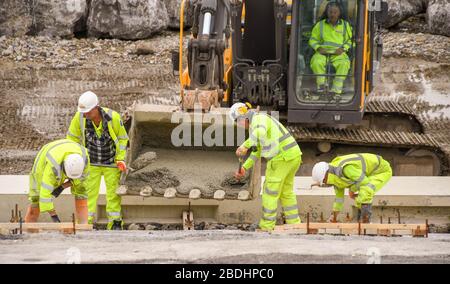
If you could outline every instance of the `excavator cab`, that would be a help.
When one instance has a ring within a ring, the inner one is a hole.
[[[374,7],[382,2],[378,1],[352,0],[310,0],[308,1],[294,1],[292,11],[292,23],[290,45],[288,96],[288,122],[297,123],[314,123],[334,125],[339,124],[357,124],[361,122],[365,106],[365,99],[372,90],[373,82],[373,74],[378,66],[381,55],[381,46],[376,31],[376,10],[381,10],[381,7]],[[332,31],[342,33],[348,48],[342,56],[335,55],[334,50],[342,46],[332,42],[327,44],[323,38],[325,21],[328,21],[327,7],[334,6],[340,10],[340,23],[344,29]],[[318,54],[317,50],[313,49],[314,45],[337,47],[327,54]]]

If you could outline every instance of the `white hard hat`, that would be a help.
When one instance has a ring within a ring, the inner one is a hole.
[[[99,102],[96,94],[90,91],[87,91],[80,96],[78,103],[78,111],[81,113],[86,113],[90,111],[97,106]]]
[[[229,112],[229,116],[231,119],[231,120],[235,121],[240,117],[245,118],[243,117],[248,117],[249,107],[250,106],[244,103],[239,102],[232,105]]]
[[[72,179],[77,179],[81,177],[85,167],[85,162],[83,158],[80,154],[69,154],[64,161],[64,170],[67,176],[68,177]]]
[[[321,185],[322,185],[326,174],[329,168],[329,164],[325,162],[320,162],[315,164],[312,170],[312,177],[313,181],[318,183]]]

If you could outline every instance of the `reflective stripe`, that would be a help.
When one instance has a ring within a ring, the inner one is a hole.
[[[272,143],[271,145],[265,146],[262,147],[262,151],[266,152],[270,151],[273,147]]]
[[[67,133],[67,135],[71,136],[79,140],[80,140],[81,137],[79,136],[77,136],[70,132],[70,129]]]
[[[119,145],[119,149],[121,150],[125,150],[128,148],[124,145]]]
[[[267,188],[265,189],[265,193],[269,195],[273,195],[277,196],[278,195],[278,191],[274,191]]]
[[[286,214],[285,219],[289,220],[290,219],[295,219],[299,218],[299,215],[297,214],[293,214],[291,215],[287,215]]]
[[[277,209],[271,210],[264,207],[262,207],[262,211],[265,213],[270,214],[277,213]]]
[[[343,47],[341,46],[343,45],[332,42],[324,42],[323,45],[325,45],[337,47]]]
[[[47,152],[47,158],[51,163],[53,165],[53,169],[55,174],[58,178],[59,180],[61,177],[61,165],[57,163],[55,159],[51,156],[49,152]]]
[[[298,145],[296,141],[293,142],[283,147],[283,150],[286,151]]]
[[[252,134],[254,133],[250,133],[250,137],[249,135],[250,139],[251,140],[256,143],[257,143],[258,139],[257,137]]]
[[[320,20],[320,39],[323,40],[324,28],[324,21],[326,20],[322,20],[321,22]]]
[[[330,164],[329,167],[328,172],[337,176],[340,177],[342,176],[342,167],[336,167]]]
[[[282,142],[292,136],[288,133],[285,134],[279,138],[279,142],[281,143]]]
[[[271,221],[276,221],[276,216],[274,217],[270,217],[264,216],[262,217],[264,220]]]
[[[47,184],[43,182],[41,182],[41,188],[43,188],[47,190],[52,191],[54,190],[54,187]]]
[[[117,136],[118,139],[128,139],[130,138],[126,135],[124,136]]]
[[[112,168],[117,168],[117,165],[116,164],[112,164],[108,165],[104,164],[91,163],[91,166],[105,167]]]
[[[285,211],[298,210],[298,206],[296,205],[292,205],[294,206],[283,207],[284,212]]]
[[[376,155],[378,161],[378,165],[373,169],[369,175],[370,175],[378,170],[379,166],[380,168],[381,162],[381,157],[378,155]]]
[[[366,185],[366,186],[370,188],[374,191],[376,190],[376,189],[375,185],[374,185],[370,183]]]
[[[79,120],[80,130],[81,136],[80,140],[80,144],[84,145],[85,135],[84,130],[85,132],[85,119],[82,113],[80,113]]]
[[[76,195],[75,198],[77,200],[83,200],[87,199],[87,195]]]
[[[51,198],[40,198],[39,201],[41,203],[52,203],[53,201],[53,199]]]
[[[107,112],[111,119],[111,121],[113,117],[113,113],[112,109],[109,109],[108,112]]]
[[[108,216],[120,216],[120,212],[108,212]]]
[[[266,127],[263,125],[258,125],[254,127],[253,126],[253,130],[257,129],[258,128],[262,128],[267,131]]]
[[[344,203],[344,198],[335,198],[335,202],[338,203]]]
[[[359,189],[361,183],[364,179],[366,175],[366,164],[364,159],[362,155],[358,154],[356,155],[360,158],[361,162],[362,169],[361,174],[357,181],[356,182],[356,187]]]
[[[258,157],[254,155],[250,155],[249,158],[249,159],[254,161],[255,163],[258,159]]]

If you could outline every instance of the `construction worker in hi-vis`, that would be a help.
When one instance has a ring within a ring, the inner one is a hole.
[[[86,148],[79,144],[67,139],[61,139],[49,143],[43,146],[38,153],[35,159],[29,178],[29,199],[31,203],[28,208],[25,218],[25,223],[32,223],[37,221],[41,212],[48,212],[54,222],[61,222],[56,212],[53,201],[60,195],[65,188],[71,187],[71,191],[75,198],[76,219],[79,224],[87,224],[87,193],[82,183],[82,179],[87,178],[89,167],[89,157]]]
[[[78,104],[78,111],[72,119],[69,130],[67,134],[67,138],[80,143],[87,148],[90,158],[91,163],[89,176],[85,182],[88,195],[89,223],[93,223],[97,207],[97,202],[102,174],[106,185],[106,211],[108,218],[108,222],[107,229],[119,230],[123,229],[123,224],[121,212],[121,197],[116,193],[120,180],[121,172],[126,172],[127,168],[125,162],[125,158],[128,141],[128,137],[119,113],[107,108],[98,106],[98,97],[94,93],[89,91],[82,94],[79,99]]]
[[[300,166],[302,153],[297,143],[284,126],[275,118],[267,114],[259,113],[252,109],[250,104],[236,103],[231,108],[229,114],[232,121],[237,121],[238,126],[249,129],[249,138],[237,149],[236,154],[239,158],[246,155],[249,149],[253,148],[255,149],[249,156],[239,171],[235,173],[236,178],[242,178],[260,157],[264,158],[268,161],[266,169],[264,186],[262,196],[262,217],[259,223],[260,230],[273,230],[276,223],[278,201],[280,198],[286,224],[297,224],[301,222],[299,216],[296,196],[293,190],[294,180],[295,175]]]
[[[337,216],[343,207],[345,189],[348,188],[350,198],[354,199],[355,205],[358,209],[358,221],[365,222],[370,222],[371,212],[371,207],[374,195],[389,181],[392,176],[392,170],[390,164],[378,155],[366,153],[354,154],[339,156],[334,159],[330,163],[320,162],[314,165],[312,172],[312,178],[316,186],[334,186],[336,197],[333,206],[333,213],[330,217],[329,221],[336,221]]]
[[[315,52],[311,60],[311,68],[316,75],[321,75],[326,74],[327,65],[330,64],[335,68],[336,72],[332,87],[330,91],[338,95],[342,93],[345,80],[351,65],[349,58],[347,54],[352,47],[352,28],[350,23],[342,19],[342,8],[337,2],[329,2],[321,19],[314,25],[309,43]],[[316,80],[317,84],[318,92],[322,92],[325,90],[326,76],[317,76]]]

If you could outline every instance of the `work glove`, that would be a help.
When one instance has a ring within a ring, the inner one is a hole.
[[[53,190],[51,194],[56,198],[59,197],[59,196],[62,192],[64,189],[63,185],[61,185],[59,186]]]
[[[118,169],[122,172],[126,172],[127,168],[127,167],[124,161],[118,161],[116,162]]]
[[[52,215],[51,218],[54,223],[61,223],[60,219],[59,219],[58,215]]]
[[[355,199],[358,195],[359,194],[351,191],[349,191],[349,196],[351,199]]]
[[[327,221],[329,223],[337,223],[337,214],[335,215],[333,211]]]
[[[366,223],[370,223],[372,212],[371,213],[372,205],[370,204],[362,204],[361,207],[362,208],[358,210],[358,221],[361,222]]]
[[[242,166],[241,169],[235,173],[235,178],[240,179],[244,177],[245,177],[246,171]]]
[[[246,147],[240,146],[236,151],[236,156],[241,157],[245,156],[247,153],[248,149]]]

